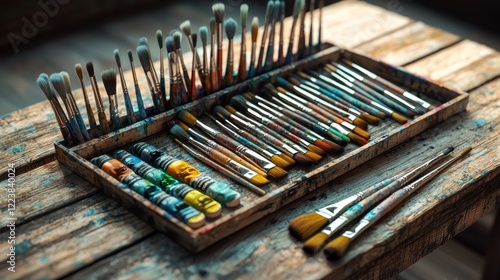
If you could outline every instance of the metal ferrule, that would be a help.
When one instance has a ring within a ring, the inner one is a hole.
[[[351,130],[352,131],[355,127],[356,129],[356,126],[352,124],[348,123],[344,121],[341,123],[342,126],[346,128]]]
[[[343,65],[336,63],[335,64],[336,66],[342,70],[348,73],[356,79],[360,81],[361,81],[365,78],[351,70]]]
[[[342,235],[351,239],[355,238],[357,236],[363,232],[367,229],[370,223],[371,222],[365,219],[361,219],[356,226],[349,230]]]
[[[192,129],[188,129],[187,132],[192,136],[198,141],[199,141],[213,149],[215,149],[218,144],[215,142],[203,136]]]
[[[333,123],[330,124],[330,128],[331,127],[337,130],[341,133],[345,135],[348,135],[349,131],[348,131],[342,127],[342,126],[338,124],[333,122]]]
[[[260,165],[264,170],[268,171],[272,168],[276,167],[276,165],[260,155],[261,154],[256,153],[256,152],[245,147],[245,154],[249,156],[249,157]]]
[[[306,147],[310,145],[310,144],[312,144],[307,141],[303,139],[299,138],[299,143],[304,146]]]
[[[283,144],[282,147],[284,149],[291,154],[294,155],[298,153],[299,153],[299,151],[286,144]],[[301,149],[302,151],[302,148]]]
[[[326,226],[322,231],[322,233],[327,234],[325,235],[330,236],[337,232],[340,229],[350,221],[346,218],[347,217],[341,216],[337,218],[333,221],[333,222]]]
[[[411,109],[412,110],[416,109],[416,107],[402,99],[393,93],[387,90],[384,90],[384,93],[398,102],[399,102],[405,106]]]
[[[208,155],[209,155],[213,148],[209,147],[208,146],[203,144],[192,137],[189,138],[189,143],[190,143],[204,153]]]
[[[210,137],[215,138],[220,132],[212,128],[197,120],[196,122],[195,120],[194,126],[195,126],[199,128],[209,135]]]
[[[299,152],[304,154],[308,152],[308,150],[297,144],[292,143],[292,147],[295,149]]]

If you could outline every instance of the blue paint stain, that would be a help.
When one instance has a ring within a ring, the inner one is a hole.
[[[101,218],[96,219],[96,221],[97,225],[101,225],[105,223],[106,221],[106,219],[101,217]]]
[[[148,271],[151,269],[150,267],[142,264],[139,264],[139,265],[128,270],[123,273],[125,275],[129,275],[134,274],[138,272],[145,271],[145,270]]]
[[[73,266],[77,268],[81,268],[85,266],[84,265],[81,261],[78,260],[74,262],[73,265]]]
[[[2,120],[7,119],[12,117],[13,116],[9,113],[10,114],[6,114],[2,116],[0,116],[0,120]]]
[[[479,118],[481,119],[474,120],[474,124],[479,128],[485,125],[488,122],[483,118]]]
[[[54,118],[54,116],[55,116],[53,112],[50,112],[46,113],[46,116],[49,118]]]
[[[84,217],[88,217],[94,215],[95,213],[95,208],[92,207],[86,211],[84,215]]]
[[[485,170],[481,172],[481,176],[486,176],[488,172],[488,171]]]
[[[10,148],[8,152],[13,155],[23,152],[26,146],[25,144],[20,144],[16,145]]]
[[[490,91],[487,93],[491,96],[492,96],[496,93],[494,91]]]
[[[47,256],[43,256],[41,257],[39,262],[43,264],[49,262],[49,258]]]
[[[31,245],[32,245],[30,241],[28,240],[26,240],[22,242],[15,246],[16,255],[22,255],[26,253],[31,249]]]

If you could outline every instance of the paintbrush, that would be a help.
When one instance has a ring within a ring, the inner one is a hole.
[[[233,152],[224,146],[203,136],[200,132],[195,130],[196,129],[191,128],[182,122],[178,122],[178,125],[186,131],[190,135],[195,139],[209,148],[216,150],[220,152],[224,155],[230,158],[241,165],[246,167],[246,168],[255,172],[267,178],[267,172],[261,168],[256,164],[255,164],[249,159],[247,160],[239,156],[242,155],[243,157],[243,154],[237,151]],[[235,154],[238,153],[239,155]]]
[[[266,117],[246,104],[247,103],[245,98],[241,96],[236,96],[231,99],[230,104],[241,111],[246,113],[247,115],[261,124],[261,130],[263,126],[269,129],[278,133],[287,138],[294,143],[301,145],[311,151],[319,155],[324,156],[327,149],[323,149],[311,143],[310,144],[310,139],[306,140],[299,131],[297,132],[300,136],[292,133],[274,121]],[[325,142],[323,144],[328,146]]]
[[[193,53],[193,55],[192,59],[196,61],[192,63],[197,67],[195,69],[197,70],[199,78],[202,83],[204,90],[206,90],[205,88],[205,84],[203,83],[204,79],[204,75],[202,67],[201,61],[196,48],[196,44],[195,40],[192,36],[198,36],[191,32],[191,24],[189,20],[187,20],[182,23],[181,23],[180,27],[183,32],[186,36],[192,53]],[[195,76],[192,75],[191,78],[192,81],[195,81]],[[191,92],[191,96],[196,95],[196,92],[192,93]],[[197,83],[193,82],[191,82],[195,84]],[[198,99],[199,97],[195,98]]]
[[[264,65],[262,69],[262,73],[270,71],[273,67],[274,48],[275,34],[276,24],[279,14],[280,10],[280,6],[279,1],[274,1],[273,13],[272,15],[270,27],[269,37],[269,41],[267,45],[267,50]]]
[[[295,28],[297,24],[298,17],[300,12],[303,0],[295,0],[293,11],[293,18],[291,30],[286,57],[285,60],[285,64],[289,64],[292,62],[293,58],[293,50],[295,34]]]
[[[163,43],[164,43],[163,38],[162,31],[157,29],[156,34],[157,42],[159,47],[160,59],[160,81],[159,81],[161,92],[166,96],[165,78],[164,69],[164,62]],[[167,100],[170,98],[166,98]]]
[[[259,25],[258,17],[254,17],[252,20],[251,27],[251,39],[252,43],[251,48],[251,54],[250,63],[248,71],[248,78],[252,78],[255,76],[256,72],[255,66],[256,48],[256,43],[258,35]]]
[[[223,55],[222,51],[223,45],[222,39],[223,37],[222,31],[223,33],[223,23],[224,19],[225,7],[223,3],[217,3],[212,5],[212,11],[214,15],[216,25],[217,45],[217,62],[216,66],[217,76],[217,84],[222,86],[222,79]]]
[[[189,135],[182,127],[178,125],[174,125],[170,130],[170,132],[179,142],[184,143],[189,143],[191,144],[220,164],[226,167],[230,168],[236,172],[241,176],[251,183],[259,187],[264,186],[270,182],[263,176],[249,169],[235,161],[229,157],[216,150],[205,145]]]
[[[52,108],[62,135],[66,143],[70,146],[75,145],[72,134],[72,129],[70,129],[71,124],[68,119],[62,108],[57,100],[57,98],[53,88],[50,82],[48,75],[43,72],[37,79],[37,83],[48,100]]]
[[[152,71],[149,52],[146,46],[142,45],[139,45],[136,50],[141,64],[143,68],[144,74],[145,72],[147,82],[150,89],[152,99],[157,113],[164,112],[166,110],[165,101],[162,100],[161,95],[161,90],[158,83],[158,86],[157,86],[153,76],[155,75]]]
[[[100,168],[105,172],[145,198],[166,212],[164,216],[168,218],[174,217],[194,229],[201,227],[205,224],[205,215],[194,208],[188,205],[178,198],[174,197],[162,190],[157,186],[136,174],[121,162],[107,155],[103,155],[98,157],[91,159],[92,163]]]
[[[324,252],[328,259],[336,260],[344,255],[348,247],[353,240],[387,214],[418,189],[423,186],[449,166],[470,152],[472,148],[469,146],[458,155],[447,161],[417,180],[403,188],[392,193],[390,196],[374,207],[358,222],[340,236],[333,240],[325,246]]]
[[[217,106],[214,108],[214,112],[224,119],[229,120],[233,120],[236,124],[241,126],[254,135],[269,143],[278,149],[289,157],[291,157],[297,162],[304,164],[309,164],[315,162],[311,157],[306,156],[303,150],[299,151],[271,135],[261,130],[261,129],[250,123],[249,123],[240,117],[230,112],[221,106]],[[316,156],[321,157],[317,153]]]
[[[180,110],[177,115],[180,120],[192,127],[196,127],[200,129],[212,138],[219,144],[224,146],[245,159],[250,163],[254,163],[261,167],[266,173],[268,175],[275,179],[281,178],[287,175],[287,172],[249,148],[237,142],[227,135],[219,131],[208,126],[199,120],[189,112],[184,110]],[[242,165],[246,165],[242,163]]]
[[[97,126],[97,125],[90,101],[89,101],[87,93],[86,88],[83,81],[83,70],[81,65],[80,64],[76,64],[75,66],[75,70],[80,82],[81,87],[83,94],[87,113],[87,117],[89,122],[90,128],[90,135],[94,138],[101,136],[101,134]]]
[[[227,60],[226,65],[226,70],[223,82],[223,86],[226,87],[233,85],[233,73],[234,69],[233,65],[234,55],[233,44],[233,40],[237,26],[237,22],[232,18],[228,18],[224,23],[224,29],[225,29],[228,40]]]
[[[121,83],[124,99],[127,115],[128,124],[130,125],[136,122],[136,118],[131,100],[129,94],[128,90],[121,65],[121,60],[120,58],[118,49],[114,49],[114,54],[117,65]]]
[[[322,12],[324,4],[324,2],[323,0],[319,0],[319,22],[318,35],[317,50],[315,51],[319,51],[321,50],[322,42]]]
[[[188,184],[192,187],[202,191],[220,203],[227,207],[235,207],[240,205],[240,201],[241,195],[230,186],[219,181],[214,180],[208,176],[203,174],[198,170],[186,162],[170,156],[161,150],[151,145],[144,142],[140,142],[133,145],[129,148],[129,151],[136,156],[155,167],[165,171],[169,175],[181,182]]]
[[[154,167],[144,161],[122,149],[113,152],[113,156],[124,164],[138,175],[159,187],[167,193],[183,200],[187,204],[193,207],[204,214],[209,218],[215,218],[219,217],[222,211],[222,206],[208,195],[204,194],[184,183],[182,183],[173,178],[162,170]]]
[[[90,137],[83,119],[80,113],[78,106],[72,93],[71,86],[70,78],[68,73],[64,71],[60,72],[60,73],[63,78],[64,84],[66,90],[66,94],[68,101],[69,105],[71,106],[78,124],[80,128],[82,135],[85,141],[91,140],[90,139]]]
[[[325,230],[329,231],[315,237],[315,242],[311,241],[308,246],[318,246],[322,246],[324,241],[330,236],[330,233],[339,229],[353,219],[361,215],[374,204],[386,197],[396,190],[400,188],[413,179],[421,174],[431,166],[448,155],[455,148],[449,147],[428,160],[411,169],[407,172],[400,174],[394,176],[344,200],[322,208],[318,211],[300,216],[292,220],[289,226],[290,233],[300,240],[303,241],[309,238],[320,229],[331,223]]]
[[[203,75],[202,76],[202,82],[205,94],[210,94],[211,90],[210,73],[208,69],[209,68],[208,63],[207,53],[208,31],[207,26],[203,26],[198,29],[200,30],[199,31],[200,39],[202,43],[203,54],[202,55],[202,64],[201,66]]]
[[[149,44],[147,38],[143,37],[138,40],[138,48],[141,46],[145,48],[146,50],[143,55],[143,59],[149,61],[150,76],[152,83],[153,88],[157,91],[157,95],[162,104],[163,108],[167,109],[168,105],[167,100],[168,102],[170,98],[169,93],[163,92],[161,88],[160,89],[160,84],[158,78],[151,55]],[[142,65],[141,57],[140,55],[139,58]]]
[[[313,46],[314,48],[313,41],[313,32],[314,14],[315,2],[314,0],[310,0],[310,14],[309,33],[309,37],[307,51],[307,55],[309,56],[313,54],[314,52]]]
[[[105,89],[109,99],[109,105],[110,115],[112,122],[111,121],[112,130],[115,131],[121,128],[122,126],[118,108],[118,101],[116,93],[116,74],[115,70],[111,68],[112,69],[105,70],[101,72],[101,75]]]
[[[186,94],[182,96],[181,95],[182,104],[188,103],[189,101],[189,94],[188,92],[191,88],[191,81],[189,76],[188,71],[184,62],[182,49],[181,47],[181,43],[182,33],[179,31],[173,31],[172,36],[176,53],[179,60],[182,71],[183,83],[186,90]]]
[[[132,50],[129,49],[127,52],[129,59],[134,82],[136,96],[137,104],[138,109],[136,117],[137,121],[143,120],[143,119],[147,118],[147,114],[144,105],[136,73],[133,59],[133,55]]]
[[[246,30],[248,14],[248,5],[243,3],[240,7],[240,18],[241,28],[240,57],[238,70],[237,77],[237,81],[238,83],[243,81],[247,79],[248,77],[247,67],[246,60]]]
[[[248,93],[241,97],[244,99],[239,102],[245,102],[246,106],[250,107],[269,118],[280,125],[296,135],[308,140],[327,152],[332,152],[338,154],[343,153],[343,147],[310,130],[297,122],[281,113],[275,109],[269,107],[265,104],[256,102],[257,103],[247,102],[253,99],[247,96],[252,93]]]
[[[300,14],[299,33],[298,42],[298,46],[297,53],[298,59],[301,59],[307,56],[306,42],[305,33],[305,27],[306,7],[306,2],[307,1],[303,0],[301,1]]]
[[[67,94],[62,75],[59,73],[55,73],[50,76],[50,80],[55,90],[58,94],[62,100],[64,105],[65,106],[69,121],[71,124],[73,139],[79,144],[85,142],[82,133],[75,116],[73,109],[68,100]]]
[[[335,95],[333,95],[328,92],[323,88],[312,82],[311,83],[311,79],[316,79],[310,77],[310,76],[301,71],[298,71],[297,74],[301,79],[297,78],[305,88],[308,88],[308,91],[315,92],[319,92],[325,94],[322,96],[327,96],[328,102],[347,113],[347,114],[355,116],[359,118],[372,125],[377,125],[380,123],[381,119],[377,117],[363,111],[359,111],[353,108],[351,104]]]
[[[196,87],[196,74],[198,66],[197,65],[197,60],[193,57],[197,56],[196,46],[197,44],[197,35],[196,33],[192,33],[190,39],[191,37],[191,43],[193,46],[193,52],[192,56],[193,56],[192,62],[191,75],[191,87],[189,91],[190,101],[194,101],[194,100],[198,99],[198,97]],[[202,76],[200,75],[199,77],[201,81],[203,80]],[[199,73],[201,72],[200,70]]]
[[[259,54],[257,62],[256,71],[257,74],[262,72],[262,66],[267,37],[268,37],[268,31],[270,23],[272,19],[271,18],[274,14],[274,3],[273,1],[269,1],[267,5],[266,10],[265,20],[264,27]]]
[[[280,24],[279,41],[277,67],[281,67],[285,64],[284,47],[284,28],[285,8],[285,2],[281,0],[280,5],[280,11],[279,16]]]
[[[210,75],[211,91],[212,93],[218,90],[220,86],[219,82],[218,81],[218,71],[216,57],[215,40],[216,27],[217,29],[215,18],[212,17],[210,20],[211,43],[210,67]]]
[[[94,69],[93,64],[90,60],[88,63],[87,61],[86,67],[94,94],[94,99],[96,103],[99,122],[99,127],[102,133],[102,134],[106,134],[110,132],[111,131],[108,123],[103,104],[101,95],[100,94],[96,79],[94,75]]]
[[[278,155],[272,152],[265,149],[246,138],[237,133],[212,116],[207,114],[225,133],[242,144],[249,147],[260,154],[280,168],[287,169],[293,165],[291,163],[285,160]]]
[[[368,70],[350,61],[343,59],[342,62],[354,68],[364,74],[371,79],[377,82],[381,85],[397,93],[419,105],[428,110],[436,109],[430,104],[398,86],[388,81]]]
[[[183,104],[183,100],[186,100],[187,90],[184,86],[180,70],[178,58],[175,48],[172,36],[167,36],[165,43],[168,55],[170,87],[170,93],[171,97],[170,102],[172,109]]]

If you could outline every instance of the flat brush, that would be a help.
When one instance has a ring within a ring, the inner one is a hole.
[[[255,76],[256,72],[255,66],[256,52],[256,43],[258,35],[259,25],[258,17],[254,17],[252,20],[251,27],[251,52],[250,63],[248,71],[248,78],[252,78]]]
[[[314,53],[313,36],[313,30],[314,16],[315,2],[314,0],[310,0],[310,7],[309,11],[310,15],[309,32],[309,37],[307,51],[307,55],[309,56],[313,54]]]
[[[260,73],[262,72],[262,68],[267,37],[268,37],[269,26],[271,22],[272,18],[274,14],[274,2],[270,0],[267,4],[266,11],[265,19],[264,28],[261,40],[261,44],[258,58],[257,60],[256,73]]]
[[[239,68],[238,66],[237,81],[238,83],[243,81],[247,79],[248,77],[246,58],[246,30],[248,14],[248,5],[243,3],[240,7],[240,16],[241,32],[240,53]]]
[[[192,53],[193,53],[192,59],[195,60],[195,64],[193,61],[193,65],[196,65],[195,69],[197,70],[199,78],[202,83],[203,88],[205,89],[205,85],[203,83],[204,79],[204,75],[200,58],[197,51],[196,46],[195,38],[192,37],[196,36],[197,37],[196,33],[192,33],[191,28],[191,24],[189,20],[187,20],[182,23],[181,22],[180,28],[186,36],[187,39]],[[195,79],[193,75],[192,74],[191,79],[193,82]],[[191,93],[192,97],[193,93]]]
[[[215,113],[224,118],[232,120],[237,124],[241,126],[251,133],[257,137],[261,137],[265,141],[269,143],[299,163],[308,164],[319,161],[321,158],[319,155],[315,154],[319,159],[316,158],[314,159],[306,155],[307,150],[304,151],[304,149],[296,150],[296,146],[293,147],[287,144],[270,134],[265,132],[256,126],[252,123],[247,122],[245,119],[241,118],[239,114],[234,114],[231,112],[220,106],[215,106]]]
[[[301,133],[301,131],[296,130],[297,134],[292,133],[286,129],[281,125],[270,119],[266,117],[262,114],[255,108],[251,108],[247,103],[245,98],[241,96],[236,96],[231,99],[230,104],[241,111],[245,112],[249,116],[266,127],[284,136],[289,139],[293,142],[302,146],[320,155],[325,155],[325,150],[311,143],[310,144],[311,139],[306,139],[305,134]],[[290,124],[283,122],[279,122],[288,126]],[[293,131],[294,127],[290,125]]]
[[[197,159],[221,173],[231,179],[235,181],[244,187],[255,193],[260,196],[264,196],[268,193],[257,187],[251,183],[241,177],[241,175],[230,170],[225,168],[224,165],[219,164],[213,161],[201,153],[198,152],[194,149],[183,143],[176,138],[176,142],[190,154]]]
[[[40,88],[48,100],[52,108],[62,135],[66,143],[71,146],[75,144],[73,138],[72,133],[69,127],[67,127],[71,125],[68,119],[59,103],[56,98],[54,90],[50,82],[48,75],[43,72],[37,79],[37,83]]]
[[[211,93],[211,88],[210,75],[208,63],[207,52],[208,32],[208,28],[205,26],[203,26],[199,28],[199,33],[200,39],[202,43],[202,63],[201,67],[202,71],[202,76],[199,77],[201,77],[204,91],[205,95]]]
[[[165,41],[168,57],[169,70],[170,88],[170,93],[171,97],[170,101],[170,105],[174,108],[183,104],[183,99],[186,99],[187,91],[190,89],[186,89],[183,84],[182,75],[180,71],[179,60],[177,55],[172,37],[168,36]]]
[[[193,57],[197,56],[196,46],[197,42],[197,35],[196,33],[192,33],[190,38],[193,46],[193,55],[191,72],[191,87],[189,91],[190,101],[193,101],[198,99],[199,98],[197,94],[196,85],[196,74],[198,66],[197,65],[197,60]],[[203,79],[201,75],[199,75],[200,80],[202,81]]]
[[[305,0],[301,0],[300,15],[299,33],[298,42],[298,59],[301,59],[307,56],[306,42],[305,33],[305,21],[306,13]]]
[[[178,122],[178,125],[186,131],[190,135],[195,139],[206,146],[212,149],[216,150],[220,152],[224,155],[230,158],[241,165],[246,167],[246,168],[255,172],[267,178],[267,174],[264,170],[257,166],[257,164],[253,165],[248,159],[248,161],[244,159],[235,153],[242,154],[237,151],[233,152],[224,146],[203,136],[200,132],[195,130],[182,122]]]
[[[233,63],[234,59],[233,40],[237,26],[237,22],[232,18],[228,18],[224,23],[224,29],[225,29],[228,40],[227,60],[226,63],[226,70],[223,82],[223,86],[226,87],[233,85],[234,83],[233,75],[234,69]]]
[[[163,42],[164,43],[163,39],[163,35],[161,30],[157,30],[156,33],[157,42],[159,47],[160,59],[160,78],[159,82],[161,91],[162,91],[163,95],[166,95],[165,80],[164,68],[165,70],[164,61]],[[168,97],[167,100],[169,99]]]
[[[118,108],[118,102],[116,92],[116,73],[114,69],[109,69],[102,72],[101,71],[101,75],[105,89],[109,99],[109,106],[110,114],[112,122],[111,121],[112,130],[115,131],[121,128],[122,126]]]
[[[71,105],[68,100],[67,94],[62,75],[58,73],[55,73],[50,76],[50,80],[55,90],[61,98],[66,109],[68,116],[69,121],[71,124],[73,139],[79,144],[85,142],[80,128],[77,121]]]
[[[279,15],[280,7],[280,2],[278,1],[274,1],[273,13],[270,26],[269,39],[267,46],[265,61],[262,69],[262,73],[270,71],[273,67],[274,48],[275,36],[276,23]]]
[[[184,110],[178,111],[178,118],[185,123],[192,127],[196,127],[200,129],[212,138],[218,143],[222,145],[246,159],[251,163],[254,163],[261,167],[266,173],[264,176],[268,175],[276,179],[286,176],[287,172],[282,169],[259,154],[234,140],[227,135],[219,131],[208,126],[199,120],[195,116]],[[241,164],[251,168],[244,163],[240,162]],[[261,170],[257,169],[256,172]]]
[[[377,82],[381,85],[393,91],[418,104],[424,108],[428,110],[436,109],[431,104],[421,99],[407,91],[375,74],[360,66],[350,61],[343,59],[342,62],[354,68],[364,74],[371,79]]]
[[[145,72],[147,82],[151,93],[151,97],[154,103],[154,107],[158,113],[164,112],[166,109],[165,105],[166,101],[162,100],[161,95],[161,90],[158,83],[156,84],[152,70],[150,60],[150,56],[147,47],[143,45],[139,45],[136,50],[141,64],[143,68],[144,74]]]
[[[176,54],[179,59],[182,72],[183,82],[184,88],[188,91],[190,91],[191,87],[191,81],[189,76],[188,71],[184,62],[182,49],[181,46],[181,41],[182,35],[180,31],[173,31],[172,36],[173,40]],[[189,95],[186,91],[186,95],[181,96],[182,104],[188,103],[189,101]]]
[[[328,102],[350,115],[356,116],[357,117],[372,125],[377,125],[380,123],[381,119],[368,113],[354,109],[348,102],[338,97],[327,92],[325,88],[319,86],[311,81],[313,78],[301,71],[298,71],[297,74],[300,78],[300,82],[312,92],[319,92],[323,94],[323,95],[327,97]]]
[[[287,52],[285,60],[285,64],[289,64],[292,62],[293,58],[293,50],[295,34],[295,30],[297,23],[298,18],[301,8],[303,0],[295,0],[293,11],[293,19],[291,29],[290,37],[289,39]]]
[[[101,136],[101,134],[97,126],[97,125],[90,101],[89,101],[87,93],[86,88],[83,81],[83,70],[81,65],[80,64],[76,64],[75,66],[75,70],[79,79],[84,98],[85,102],[86,109],[88,121],[89,121],[90,129],[90,135],[94,138]]]
[[[342,257],[345,253],[348,247],[353,240],[387,214],[418,189],[423,186],[449,166],[470,152],[472,148],[469,146],[462,151],[461,154],[447,161],[417,180],[403,188],[392,193],[390,196],[374,207],[356,224],[350,229],[346,231],[340,236],[333,240],[325,246],[325,254],[328,259],[336,260]]]
[[[279,15],[280,25],[279,37],[278,58],[278,67],[285,65],[284,46],[284,28],[285,8],[285,2],[281,0],[280,5],[280,11]]]
[[[240,143],[258,152],[267,159],[273,163],[277,166],[283,169],[289,169],[292,165],[291,163],[285,160],[278,155],[280,154],[275,154],[265,149],[246,138],[242,136],[225,125],[214,117],[210,115],[208,115],[212,120],[214,122],[228,135]]]
[[[147,114],[144,105],[136,73],[133,59],[133,55],[132,50],[129,49],[127,52],[129,59],[134,82],[136,96],[137,104],[138,109],[136,118],[138,122],[139,121],[144,119],[147,118]]]
[[[223,33],[223,25],[225,9],[225,5],[222,3],[217,3],[212,5],[212,9],[214,16],[216,25],[217,45],[217,69],[216,67],[217,75],[217,84],[222,86],[222,80],[223,54],[222,52],[223,44],[222,40],[223,36],[222,31]]]
[[[128,90],[121,65],[121,61],[118,49],[115,49],[114,52],[115,60],[117,64],[119,74],[122,88],[123,92],[124,99],[127,115],[127,119],[129,126],[137,121],[136,118],[131,100],[129,94]]]
[[[189,135],[183,128],[178,125],[174,125],[170,130],[171,134],[182,143],[189,143],[222,165],[232,169],[240,175],[251,183],[259,187],[263,186],[269,183],[267,179],[261,175],[253,171],[238,163],[229,157],[226,156],[220,152],[205,145]]]
[[[66,90],[67,96],[68,101],[73,110],[75,117],[80,128],[80,130],[85,141],[91,140],[89,135],[85,124],[83,118],[80,113],[78,106],[72,93],[71,86],[70,78],[68,73],[64,71],[60,73],[63,78],[64,84]]]
[[[404,185],[422,173],[435,163],[447,156],[455,148],[449,147],[428,160],[405,172],[400,173],[346,199],[322,208],[316,212],[300,216],[292,220],[289,227],[291,234],[302,241],[306,240],[322,228],[328,225],[322,235],[316,237],[316,242],[323,238],[323,242],[336,231],[353,219],[361,215],[373,205]],[[312,240],[309,244],[313,243]]]
[[[110,132],[110,127],[106,116],[105,111],[102,100],[94,73],[94,69],[93,64],[91,61],[87,62],[86,67],[91,83],[92,88],[94,93],[94,98],[96,103],[99,122],[99,126],[102,133],[102,134],[106,134]]]
[[[215,18],[212,17],[210,20],[211,43],[210,67],[210,72],[209,70],[210,76],[211,92],[214,92],[218,90],[220,86],[218,79],[218,69],[217,67],[215,43],[216,23]]]

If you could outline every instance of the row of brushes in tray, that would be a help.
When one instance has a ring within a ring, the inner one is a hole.
[[[89,126],[88,130],[72,93],[69,76],[67,72],[56,73],[51,75],[41,74],[37,82],[51,104],[64,138],[70,146],[82,143],[143,119],[179,106],[240,82],[311,55],[321,48],[321,11],[324,1],[319,1],[318,37],[315,44],[313,29],[315,1],[311,1],[310,10],[310,28],[308,44],[306,44],[305,27],[306,8],[304,0],[295,0],[290,36],[286,53],[284,49],[284,21],[285,1],[269,1],[267,6],[263,31],[258,51],[257,46],[259,23],[258,17],[254,17],[251,24],[251,47],[250,60],[247,64],[246,42],[248,5],[242,3],[240,12],[241,34],[241,45],[238,70],[234,70],[234,50],[233,43],[238,24],[232,17],[224,20],[225,4],[217,3],[212,6],[214,16],[210,21],[210,51],[207,51],[209,32],[206,26],[199,27],[199,34],[192,32],[190,20],[181,23],[180,28],[186,36],[192,54],[191,77],[185,64],[181,47],[182,32],[174,29],[164,41],[161,29],[156,32],[159,50],[160,67],[158,76],[152,58],[152,53],[148,41],[145,37],[139,39],[136,51],[145,75],[153,106],[147,111],[145,107],[135,68],[132,50],[127,50],[132,72],[137,104],[137,112],[134,109],[123,72],[119,51],[115,49],[114,54],[122,87],[126,114],[126,122],[120,118],[117,94],[117,73],[113,68],[101,72],[102,81],[109,99],[109,120],[108,120],[92,62],[87,62],[86,67],[94,95],[97,113],[97,121],[85,88],[83,70],[80,64],[74,66],[81,85],[87,113]],[[228,40],[225,73],[223,77],[223,26]],[[198,34],[202,43],[202,55],[200,60],[197,48]],[[59,103],[56,92],[63,101],[66,111]],[[164,45],[167,52],[166,57],[167,65],[164,64]],[[165,67],[169,72],[169,80],[165,76]],[[299,32],[294,31],[299,23]],[[277,45],[278,53],[274,53]],[[295,46],[297,53],[293,52]]]

